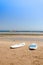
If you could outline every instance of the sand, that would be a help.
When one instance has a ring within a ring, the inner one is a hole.
[[[0,65],[43,65],[43,36],[40,35],[39,36],[34,35],[34,36],[32,35],[30,36],[28,35],[26,36],[26,35],[11,35],[10,37],[9,35],[4,35],[4,36],[3,35],[2,36],[0,36]],[[16,49],[10,49],[10,46],[14,44],[21,43],[21,42],[25,42],[27,44],[24,47],[16,48]],[[29,50],[28,46],[30,45],[31,43],[37,43],[38,46],[37,50]],[[26,40],[27,39],[23,40],[23,39],[20,40],[17,40],[18,38],[28,38],[29,40]],[[32,37],[33,39],[31,39]],[[42,39],[41,41],[40,39]],[[14,38],[17,38],[17,39]],[[30,39],[29,38],[30,38]],[[35,39],[34,39],[35,38]]]

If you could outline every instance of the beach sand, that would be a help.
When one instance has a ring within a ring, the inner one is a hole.
[[[2,35],[0,36],[0,65],[43,65],[43,36],[40,35],[39,36],[35,35],[33,36],[33,35]],[[10,49],[10,46],[14,44],[17,44],[22,42],[25,42],[27,44],[24,47],[16,48],[16,49]],[[38,47],[36,50],[29,50],[28,46],[32,43],[37,43]],[[18,38],[26,38],[30,40],[27,40],[26,39],[24,40],[24,39],[20,39],[19,41]],[[16,40],[15,38],[17,38]],[[29,38],[30,38],[30,39]]]

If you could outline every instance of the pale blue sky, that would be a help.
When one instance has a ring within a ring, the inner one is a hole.
[[[43,31],[43,0],[0,0],[0,30],[39,30]]]

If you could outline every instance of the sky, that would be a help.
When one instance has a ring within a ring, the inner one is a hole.
[[[43,0],[0,0],[0,30],[30,30],[31,31],[32,30],[37,31],[35,30],[43,31]]]

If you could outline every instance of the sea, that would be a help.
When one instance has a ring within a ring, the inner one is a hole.
[[[43,34],[43,31],[16,31],[12,30],[14,31],[8,30],[0,30],[0,34]]]
[[[0,30],[0,35],[7,35],[5,34],[12,35],[32,35],[30,34],[35,35],[43,35],[43,31],[14,31],[4,30]],[[20,40],[25,41],[23,40],[28,41],[30,40],[31,41],[38,41],[36,40],[41,41],[43,42],[43,38],[33,38],[27,37],[29,38],[17,37],[5,37],[1,36],[0,39],[0,40],[4,39],[2,40],[8,40],[12,41],[16,40]]]

